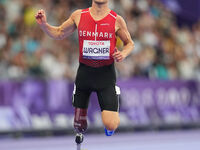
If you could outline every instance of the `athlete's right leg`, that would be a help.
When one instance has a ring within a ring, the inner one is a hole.
[[[75,140],[77,144],[81,144],[83,141],[83,133],[85,133],[87,129],[87,109],[77,108],[75,108],[74,124],[74,128],[77,133],[76,136]]]
[[[76,140],[77,146],[80,146],[80,142],[81,144],[83,141],[83,133],[85,133],[87,129],[87,111],[89,102],[89,98],[92,91],[91,90],[91,84],[93,84],[93,82],[91,80],[91,75],[89,70],[88,72],[88,68],[87,66],[80,63],[77,73],[73,94],[73,105],[75,109],[74,118],[74,127],[77,134],[76,135]]]
[[[90,98],[91,91],[87,90],[81,90],[75,86],[74,85],[73,98],[73,106],[75,107],[74,120],[74,128],[77,133],[76,138],[76,143],[78,144],[82,143],[83,139],[83,135],[82,134],[86,132],[87,128],[87,111],[89,100],[89,96]]]

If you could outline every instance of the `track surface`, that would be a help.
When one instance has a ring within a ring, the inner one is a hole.
[[[200,131],[198,130],[196,131],[181,131],[159,132],[135,133],[125,134],[121,134],[117,133],[112,137],[107,137],[101,134],[97,135],[86,135],[84,143],[82,146],[82,150],[190,150],[200,150]],[[41,138],[37,138],[17,139],[19,140],[13,139],[0,139],[0,150],[76,150],[76,146],[74,142],[74,137],[68,137],[61,137]]]

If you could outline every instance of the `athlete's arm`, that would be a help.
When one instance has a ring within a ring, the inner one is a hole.
[[[124,45],[124,47],[122,51],[118,51],[117,48],[114,54],[113,53],[113,58],[118,62],[120,62],[124,60],[132,51],[134,48],[134,43],[132,39],[131,40],[131,36],[127,28],[127,26],[124,20],[121,16],[117,16],[116,25],[116,35],[120,37],[119,38],[123,41]]]
[[[45,10],[39,10],[35,16],[37,22],[40,26],[41,29],[48,35],[52,38],[58,40],[59,40],[63,39],[67,37],[73,33],[77,27],[75,22],[75,18],[78,14],[79,12],[80,14],[80,10],[78,10],[73,13],[72,14],[69,18],[69,19],[65,21],[62,25],[58,26],[59,27],[49,25],[47,22],[46,15],[44,11]]]

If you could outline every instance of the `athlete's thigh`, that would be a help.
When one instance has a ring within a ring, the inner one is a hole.
[[[89,100],[91,93],[91,91],[89,90],[84,90],[80,89],[75,86],[74,88],[72,100],[73,101],[73,105],[75,108],[79,108],[86,109],[88,108]]]
[[[97,91],[98,100],[101,108],[102,113],[104,110],[118,112],[119,110],[119,93],[120,95],[119,88],[117,86],[113,85],[110,86],[105,88]]]

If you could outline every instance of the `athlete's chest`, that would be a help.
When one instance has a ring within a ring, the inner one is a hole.
[[[85,14],[84,14],[81,16],[78,28],[79,33],[79,37],[82,38],[88,38],[95,37],[100,40],[104,40],[113,39],[111,38],[115,37],[115,25],[116,19],[114,18],[113,20],[113,16],[109,15],[108,15],[100,20],[96,21],[90,14],[89,12]]]
[[[82,37],[93,37],[95,36],[101,39],[108,39],[113,38],[114,35],[115,37],[115,25],[113,23],[106,20],[99,21],[97,22],[92,21],[94,20],[88,19],[87,22],[80,22],[78,30],[79,32],[79,36]]]
[[[103,27],[102,28],[100,24],[95,24],[94,26],[88,27],[89,26],[84,27],[80,27],[78,31],[79,32],[79,36],[80,38],[89,39],[94,38],[100,40],[109,40],[115,37],[115,30],[112,28],[106,27],[108,28]]]

